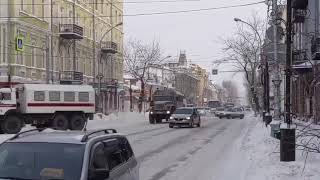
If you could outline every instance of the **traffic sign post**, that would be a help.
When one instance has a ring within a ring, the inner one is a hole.
[[[16,39],[16,51],[20,51],[20,52],[24,51],[24,38],[23,37],[19,37],[19,35]]]

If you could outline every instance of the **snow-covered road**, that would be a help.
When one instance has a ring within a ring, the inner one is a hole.
[[[148,121],[147,114],[129,113],[122,113],[117,116],[113,115],[100,119],[96,117],[96,119],[88,122],[88,129],[115,128],[122,134],[126,134],[133,148],[140,165],[140,180],[231,180],[235,179],[242,180],[316,180],[320,179],[320,156],[316,154],[311,154],[304,172],[303,170],[304,164],[304,159],[300,152],[297,152],[297,162],[284,163],[279,161],[279,141],[270,137],[270,128],[265,128],[260,118],[248,113],[244,119],[220,119],[210,116],[206,117],[202,117],[202,124],[201,128],[176,128],[170,129],[166,123],[150,125]],[[0,142],[7,139],[13,135],[0,135]],[[27,127],[24,130],[31,128]]]
[[[250,124],[255,124],[251,115],[249,115],[244,119],[224,119],[220,120],[215,117],[202,117],[202,128],[178,128],[170,129],[167,124],[161,124],[151,125],[141,115],[141,119],[134,118],[130,124],[130,116],[111,121],[107,124],[102,124],[104,121],[96,121],[89,124],[89,128],[98,127],[103,127],[116,128],[122,133],[127,134],[135,152],[136,157],[140,163],[140,180],[147,180],[211,180],[238,179],[241,174],[245,175],[246,167],[241,163],[243,156],[237,152],[241,147],[245,138],[246,134],[250,128]],[[125,121],[120,124],[119,121]]]

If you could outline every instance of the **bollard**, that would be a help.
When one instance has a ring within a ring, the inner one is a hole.
[[[280,128],[281,137],[280,138],[280,161],[288,162],[293,161],[295,161],[295,144],[296,139],[295,134],[296,129],[295,128],[291,128],[285,127],[288,125],[286,124],[282,124]]]

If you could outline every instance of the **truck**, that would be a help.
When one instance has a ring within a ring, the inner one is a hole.
[[[152,101],[149,114],[149,120],[150,124],[161,123],[164,118],[167,122],[168,121],[173,112],[177,109],[175,108],[183,107],[184,105],[184,96],[180,93],[172,89],[164,89],[160,90],[158,89],[153,93],[151,102]]]
[[[92,86],[86,85],[72,85],[50,84],[18,84],[13,86],[0,88],[0,133],[14,134],[20,132],[22,128],[25,124],[30,124],[38,128],[47,128],[47,127],[59,130],[82,130],[84,127],[88,119],[92,120],[95,112],[95,92]]]

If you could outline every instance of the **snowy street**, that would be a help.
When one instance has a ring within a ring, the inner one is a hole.
[[[140,180],[230,180],[234,179],[245,180],[316,180],[320,179],[320,155],[310,153],[305,165],[305,159],[301,151],[297,151],[295,162],[286,163],[279,161],[279,140],[270,137],[270,127],[266,128],[259,117],[254,117],[251,113],[247,113],[244,119],[221,119],[211,116],[202,117],[202,126],[199,128],[176,128],[170,129],[167,123],[149,125],[148,114],[128,113],[121,113],[117,116],[113,115],[105,116],[101,119],[97,116],[94,121],[89,121],[88,129],[115,128],[119,133],[126,134],[132,146],[140,166]],[[4,141],[13,135],[1,135],[0,140]],[[28,125],[24,130],[31,128]]]
[[[136,156],[140,164],[140,180],[229,180],[233,179],[246,180],[310,180],[318,180],[320,176],[319,166],[320,158],[317,154],[310,155],[304,171],[303,172],[304,160],[301,151],[297,151],[297,161],[289,163],[284,163],[279,161],[279,141],[270,137],[270,127],[266,128],[259,117],[254,117],[251,113],[247,113],[245,119],[219,119],[212,116],[206,117],[202,117],[202,128],[176,128],[170,129],[166,123],[160,124],[150,125],[146,115],[126,113],[118,116],[113,116],[106,121],[102,120],[91,121],[88,125],[89,129],[102,128],[115,128],[121,133],[127,134]]]
[[[101,125],[102,121],[97,121],[89,124],[89,128],[96,127],[98,122],[100,127],[104,126],[117,129],[122,133],[128,134],[129,139],[134,149],[137,158],[140,163],[140,178],[143,180],[156,180],[160,179],[167,180],[179,179],[184,180],[193,180],[232,179],[238,177],[243,173],[246,167],[241,163],[243,156],[238,152],[242,145],[249,128],[255,124],[251,114],[244,119],[219,119],[215,117],[202,117],[202,128],[177,128],[169,129],[167,124],[150,125],[147,120],[133,120],[130,124],[130,118],[123,123],[116,123],[117,120],[109,121],[109,124]]]

